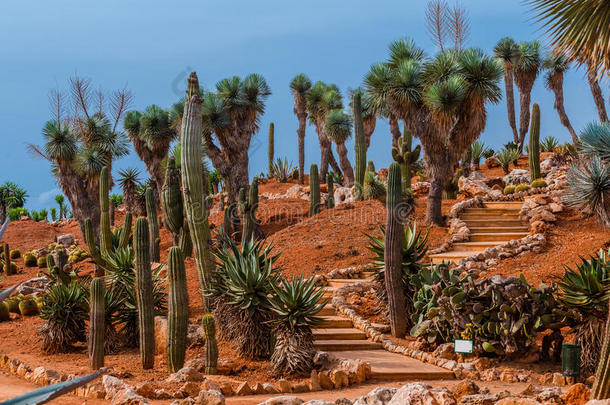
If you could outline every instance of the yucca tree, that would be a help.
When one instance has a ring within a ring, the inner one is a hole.
[[[428,198],[427,219],[430,224],[444,225],[444,220],[441,212],[442,186],[445,181],[453,176],[454,171],[462,155],[480,135],[486,124],[486,104],[500,102],[501,91],[498,85],[502,74],[502,64],[477,49],[468,49],[458,52],[441,53],[431,59],[425,59],[423,51],[411,40],[403,39],[391,44],[389,61],[373,65],[365,78],[366,91],[374,95],[382,95],[392,112],[400,119],[404,120],[408,130],[419,139],[424,151],[424,157],[431,184]]]
[[[47,160],[51,163],[53,173],[60,187],[72,206],[72,214],[79,222],[84,235],[84,220],[90,217],[94,225],[96,234],[98,234],[100,208],[98,192],[99,178],[102,167],[107,166],[111,174],[113,159],[128,154],[128,141],[126,136],[117,129],[131,100],[131,95],[127,90],[115,91],[107,100],[102,92],[92,92],[90,80],[76,77],[70,80],[70,98],[59,92],[54,92],[51,97],[51,105],[54,117],[45,123],[42,131],[44,145],[40,146],[29,144],[29,148],[32,153]],[[114,184],[110,176],[110,188]]]
[[[520,153],[523,149],[525,137],[528,131],[530,120],[530,111],[531,93],[533,86],[542,66],[542,61],[540,43],[536,41],[524,41],[519,46],[520,53],[519,58],[514,68],[515,78],[515,83],[519,91],[520,98],[519,129],[519,138],[517,142],[519,146]]]
[[[315,126],[319,141],[321,155],[320,172],[320,181],[325,181],[329,165],[335,173],[342,173],[336,161],[332,152],[332,142],[324,131],[324,124],[328,113],[334,109],[342,108],[342,100],[337,86],[333,84],[328,85],[318,80],[306,94],[306,107],[309,120]]]
[[[0,223],[4,223],[7,214],[7,210],[11,208],[19,207],[23,207],[27,199],[27,193],[25,190],[15,183],[10,181],[8,181],[1,185],[0,186]]]
[[[555,51],[550,53],[543,61],[542,67],[546,70],[545,81],[546,87],[554,93],[555,98],[554,107],[558,114],[561,122],[568,130],[572,138],[573,143],[578,144],[578,137],[572,126],[565,110],[564,104],[563,83],[564,74],[570,67],[569,62],[564,55]]]
[[[61,194],[59,194],[55,196],[55,200],[58,205],[59,211],[59,220],[61,220],[66,216],[67,212],[67,208],[65,204],[65,197]]]
[[[344,176],[345,186],[352,187],[354,183],[354,172],[348,157],[348,151],[345,145],[346,140],[351,136],[352,124],[351,117],[341,109],[335,109],[328,113],[324,126],[324,132],[328,137],[331,140],[335,142],[340,165]]]
[[[598,73],[596,68],[589,64],[587,66],[587,79],[593,99],[597,109],[599,118],[601,122],[608,122],[608,118],[603,92],[600,86],[598,79]]]
[[[305,147],[305,139],[307,119],[306,98],[306,94],[312,85],[311,81],[305,74],[301,73],[293,78],[290,84],[290,88],[294,98],[294,106],[293,111],[299,122],[297,130],[298,142],[299,164],[299,183],[304,184]]]
[[[509,124],[513,132],[514,142],[519,142],[519,135],[516,124],[515,110],[514,91],[513,82],[514,84],[514,67],[520,57],[520,49],[518,44],[510,37],[504,37],[494,46],[494,56],[502,61],[504,69],[504,77],[506,100]]]
[[[119,184],[122,188],[123,195],[125,206],[127,211],[139,216],[143,215],[143,213],[139,211],[140,205],[138,202],[136,193],[138,186],[140,183],[139,178],[140,174],[139,170],[132,168],[127,168],[119,171]]]

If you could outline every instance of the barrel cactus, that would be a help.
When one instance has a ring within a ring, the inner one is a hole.
[[[104,283],[102,278],[95,278],[91,281],[90,288],[90,295],[89,304],[90,308],[89,329],[88,351],[91,368],[95,370],[104,367],[105,309],[105,290]]]
[[[38,306],[35,300],[31,298],[27,298],[22,300],[19,302],[19,312],[24,316],[33,316],[38,314]]]
[[[184,260],[179,247],[172,247],[169,252],[168,265],[169,296],[168,303],[168,326],[167,349],[167,360],[169,371],[173,373],[181,369],[184,364],[188,324],[188,298]]]
[[[136,280],[135,291],[137,299],[139,334],[139,342],[142,365],[144,369],[149,369],[154,367],[154,318],[153,295],[153,289],[150,258],[150,241],[148,225],[148,221],[145,217],[140,217],[136,220],[134,236],[135,266]]]
[[[204,314],[201,321],[205,337],[205,369],[204,373],[212,375],[217,373],[218,348],[217,346],[215,321],[212,314]]]
[[[313,216],[319,213],[320,207],[320,188],[319,179],[318,168],[316,164],[312,164],[310,168],[310,175],[309,179],[310,183],[310,201],[309,216]]]
[[[533,103],[531,113],[531,119],[529,135],[529,144],[528,153],[530,173],[530,178],[532,182],[541,177],[540,160],[540,109],[538,103]]]
[[[150,259],[154,262],[160,262],[160,246],[159,225],[158,221],[156,205],[153,191],[151,188],[147,188],[145,195],[146,205],[146,210],[149,227],[150,237]]]

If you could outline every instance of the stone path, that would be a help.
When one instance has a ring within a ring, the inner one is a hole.
[[[459,218],[466,223],[471,232],[470,240],[466,242],[454,243],[452,249],[446,252],[429,256],[434,264],[446,261],[457,263],[462,259],[481,252],[487,249],[512,240],[518,240],[528,235],[528,225],[519,219],[519,212],[524,202],[485,202],[483,208],[467,208],[460,214]]]
[[[313,330],[315,339],[315,346],[317,350],[330,352],[338,358],[349,359],[360,359],[370,364],[372,373],[371,378],[383,380],[438,379],[453,379],[455,375],[451,371],[398,354],[388,352],[383,349],[382,344],[368,340],[365,333],[354,327],[350,319],[339,316],[332,305],[327,304],[319,315],[325,320],[318,328]],[[356,283],[364,279],[329,279],[329,285],[325,289],[325,297],[330,301],[335,289],[344,285]],[[364,272],[363,277],[368,278],[372,277],[372,272]]]

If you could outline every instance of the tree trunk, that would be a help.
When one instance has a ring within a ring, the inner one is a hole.
[[[375,129],[376,125],[376,117],[374,114],[372,117],[365,120],[363,120],[364,133],[366,150],[368,150],[368,149],[370,145],[370,139]]]
[[[519,134],[519,141],[518,139],[519,147],[519,151],[522,152],[523,150],[525,137],[528,131],[529,124],[530,118],[530,108],[531,94],[531,90],[529,91],[524,91],[520,92],[520,111]]]
[[[392,135],[392,147],[397,148],[398,146],[398,140],[401,136],[401,132],[399,127],[398,118],[392,114],[389,117],[389,119],[390,131]]]
[[[298,140],[299,165],[299,184],[304,184],[304,176],[305,154],[305,144],[306,122],[306,114],[299,113],[298,118],[299,122],[299,126],[297,130]]]
[[[337,153],[339,157],[340,164],[344,175],[344,185],[347,187],[352,187],[354,184],[354,172],[351,164],[348,157],[348,151],[344,143],[336,144]]]
[[[550,78],[549,83],[550,87],[554,94],[555,98],[554,107],[558,114],[561,122],[568,130],[572,138],[573,143],[576,144],[578,143],[579,139],[572,126],[565,110],[564,106],[563,83],[563,73],[557,73]]]
[[[597,79],[597,75],[595,71],[592,67],[588,67],[587,72],[587,77],[592,95],[598,112],[599,118],[601,122],[607,122],[608,120],[603,93]]]
[[[444,226],[444,219],[442,213],[442,194],[443,186],[442,188],[443,181],[441,177],[437,175],[433,175],[433,177],[430,183],[430,187],[428,196],[428,200],[426,216],[426,220],[428,224],[433,225],[440,226]]]
[[[509,124],[513,132],[514,142],[518,143],[520,138],[517,130],[515,113],[514,98],[513,73],[512,68],[504,64],[504,77],[506,97],[507,108],[508,118]]]

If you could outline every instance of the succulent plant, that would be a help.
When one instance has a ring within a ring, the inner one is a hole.
[[[292,175],[294,169],[291,162],[288,161],[287,158],[282,159],[278,157],[275,162],[271,164],[270,174],[275,178],[277,182],[282,183],[287,182]]]
[[[11,320],[10,316],[10,312],[7,304],[5,303],[7,302],[0,302],[0,322],[7,321]]]
[[[318,168],[316,164],[312,164],[310,168],[309,183],[310,181],[310,200],[309,217],[313,216],[319,213],[320,205],[320,185],[319,181]]]
[[[37,262],[37,266],[40,268],[46,268],[47,266],[47,260],[46,256],[40,256],[42,257],[38,257]]]
[[[143,217],[139,217],[136,221],[134,236],[135,266],[135,271],[136,275],[134,288],[137,296],[138,319],[139,333],[139,341],[141,361],[144,369],[149,369],[154,367],[154,305],[153,286],[150,259],[150,237],[149,233],[148,220]]]
[[[327,195],[328,193],[327,202],[327,208],[331,209],[335,207],[334,192],[334,180],[332,176],[327,176]]]
[[[547,187],[547,184],[545,180],[543,179],[537,179],[531,182],[531,188],[542,188]]]
[[[502,148],[494,157],[494,158],[502,168],[505,174],[509,174],[509,168],[510,164],[514,162],[518,159],[520,154],[518,149],[508,148]]]
[[[246,241],[250,240],[253,236],[253,234],[256,224],[256,211],[258,208],[258,180],[254,179],[253,180],[249,187],[248,195],[246,198],[246,190],[242,188],[239,194],[239,209],[242,216],[243,225],[242,234],[242,244]]]
[[[560,145],[558,141],[555,137],[551,136],[546,136],[540,143],[540,147],[541,151],[546,152],[553,152],[556,147]]]
[[[104,166],[101,171],[99,181],[99,192],[100,214],[100,248],[101,254],[107,254],[112,248],[112,235],[110,225],[111,220],[110,218],[109,195],[109,182],[110,174],[107,166]]]
[[[533,181],[540,178],[540,128],[540,109],[537,103],[533,103],[531,111],[531,118],[529,136],[529,143],[528,154],[530,173],[530,180]]]
[[[106,311],[105,310],[105,292],[104,283],[102,278],[94,278],[90,284],[90,297],[89,301],[90,305],[89,326],[88,354],[91,368],[95,370],[104,367],[104,344],[106,327],[105,322]]]
[[[365,139],[363,119],[362,116],[362,107],[361,92],[355,92],[353,98],[354,131],[355,135],[355,165],[354,198],[361,201],[364,197],[364,190],[365,174],[366,170],[365,166],[366,162],[366,154],[367,148]]]
[[[503,193],[505,195],[509,195],[515,193],[515,190],[516,186],[512,185],[508,185],[504,188]]]
[[[210,375],[217,374],[218,348],[217,346],[215,320],[212,314],[203,314],[201,322],[205,338],[205,342],[204,373]]]
[[[364,199],[368,200],[371,199],[380,199],[386,196],[386,189],[383,184],[375,178],[374,172],[370,171],[367,171],[365,176],[364,187]]]
[[[400,165],[403,191],[411,187],[412,166],[418,159],[421,151],[421,147],[419,144],[412,150],[412,136],[410,132],[405,130],[405,134],[399,138],[397,147],[392,148],[392,159]]]
[[[172,247],[169,252],[168,265],[168,273],[169,289],[167,353],[167,360],[169,371],[172,373],[176,372],[183,367],[185,358],[188,323],[188,296],[186,280],[186,273],[182,253],[178,247]]]
[[[21,253],[19,249],[14,249],[10,250],[10,258],[12,259],[16,259],[21,257]]]
[[[517,193],[525,191],[530,190],[531,186],[528,184],[523,183],[518,185],[515,188],[515,192]]]
[[[153,262],[160,262],[160,245],[159,226],[156,206],[154,194],[152,188],[147,188],[145,196],[146,202],[146,208],[149,232],[150,232],[150,260]]]
[[[26,253],[23,258],[24,262],[24,265],[27,267],[33,267],[37,266],[38,263],[35,255],[31,253]]]
[[[38,313],[38,307],[36,302],[34,299],[28,298],[30,299],[24,299],[19,302],[19,310],[22,316],[30,316],[37,315]]]
[[[274,124],[272,121],[269,126],[268,143],[268,167],[270,176],[273,172],[274,150]]]

